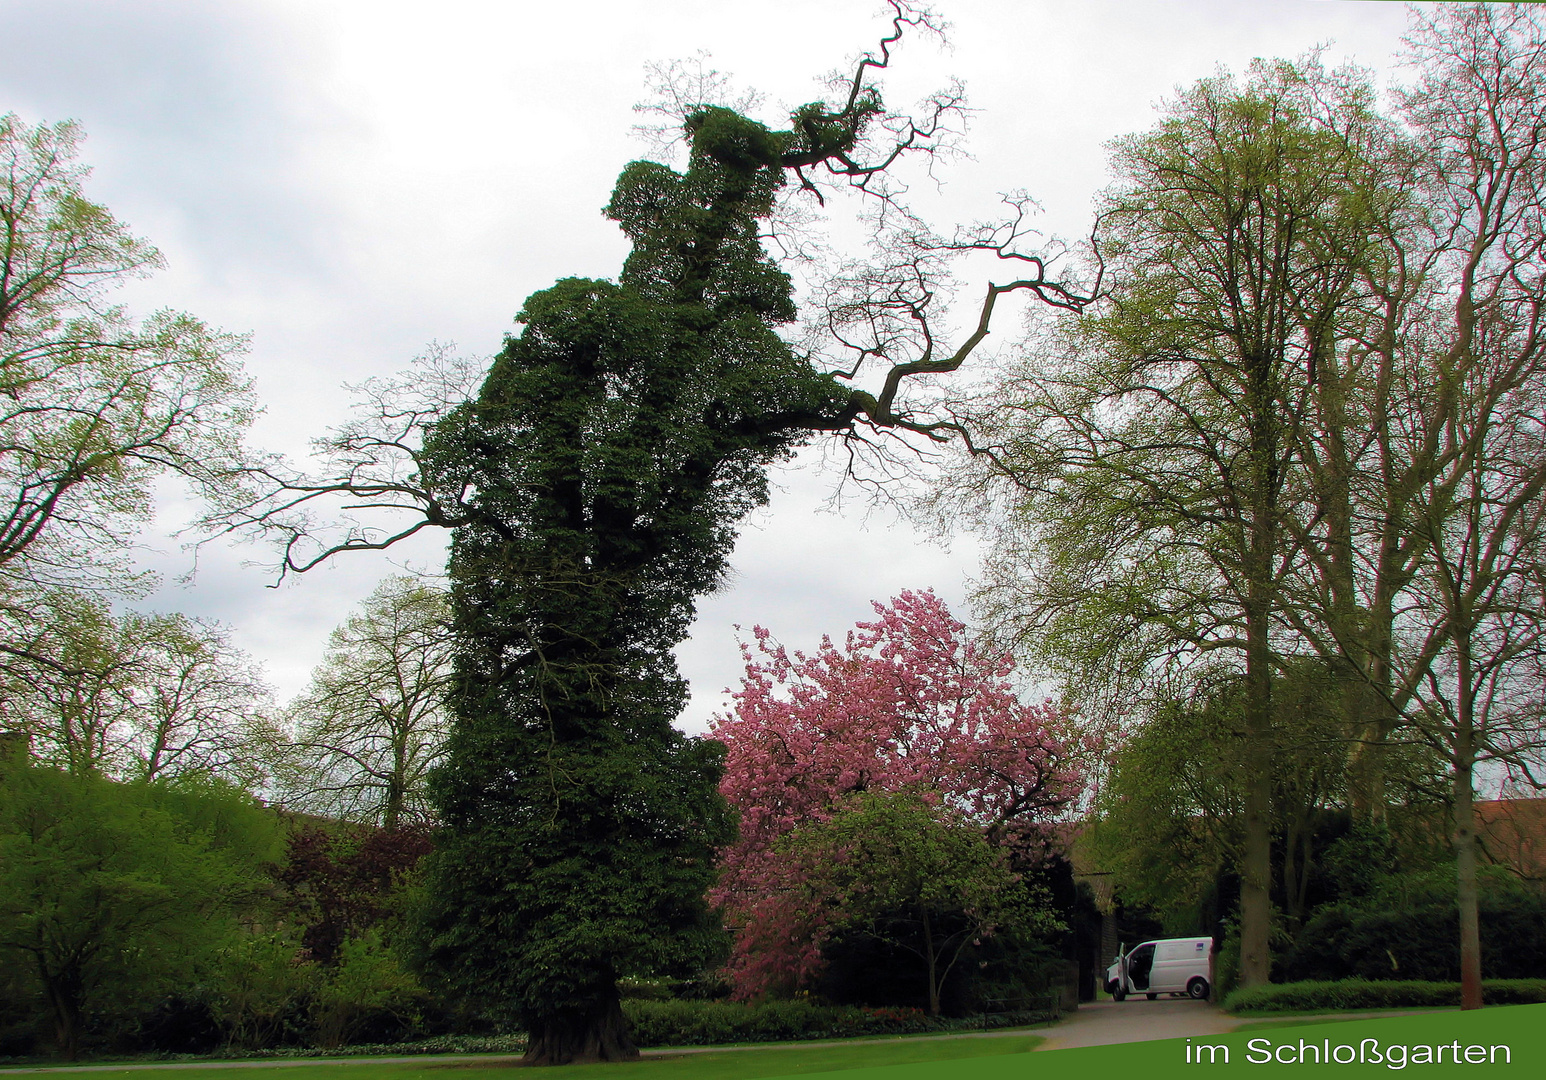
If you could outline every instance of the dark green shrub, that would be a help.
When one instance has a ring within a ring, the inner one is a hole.
[[[126,1048],[142,1052],[160,1052],[180,1054],[207,1054],[219,1047],[224,1040],[222,1028],[208,1003],[195,997],[172,995],[150,1008],[141,1019],[132,1039],[125,1040]]]
[[[1241,955],[1240,935],[1237,920],[1231,919],[1225,923],[1225,934],[1214,963],[1215,984],[1212,993],[1212,1001],[1222,1001],[1238,986]]]
[[[41,993],[25,963],[0,963],[0,1058],[30,1055],[39,1041],[41,1020],[44,1014],[41,1002]]]
[[[1303,930],[1282,964],[1283,978],[1293,982],[1356,979],[1381,980],[1458,981],[1458,922],[1455,904],[1431,902],[1401,909],[1367,910],[1344,904],[1324,906]]]
[[[1354,824],[1348,833],[1330,845],[1321,859],[1321,866],[1338,899],[1350,902],[1373,893],[1384,881],[1397,872],[1399,863],[1393,839],[1386,824]]]
[[[662,979],[633,979],[626,978],[618,980],[617,987],[619,996],[626,1000],[648,1000],[656,1001],[672,999],[670,980]]]
[[[1308,981],[1252,987],[1233,991],[1224,1002],[1224,1008],[1231,1012],[1290,1012],[1365,1009],[1418,1008],[1457,1006],[1460,1002],[1460,984],[1456,982],[1346,979],[1338,981]],[[1546,1003],[1546,979],[1500,979],[1484,981],[1484,1001],[1492,1005]]]
[[[1430,892],[1405,905],[1362,906],[1338,903],[1322,907],[1303,929],[1282,964],[1282,976],[1291,982],[1340,979],[1455,981],[1459,980],[1458,919],[1454,897]],[[1482,896],[1479,906],[1483,975],[1495,979],[1531,978],[1546,969],[1546,900],[1522,889],[1495,889]]]
[[[635,1042],[640,1046],[697,1045],[835,1037],[881,1032],[865,1030],[863,1014],[884,1012],[896,1017],[890,1030],[901,1032],[933,1030],[927,1018],[918,1010],[862,1010],[857,1008],[821,1006],[804,1001],[773,1001],[754,1005],[722,1002],[625,1000],[623,1004]]]
[[[397,953],[383,942],[379,931],[373,930],[343,942],[337,950],[337,964],[316,981],[311,1000],[314,1039],[323,1047],[335,1047],[359,1041],[384,1042],[406,1039],[416,1032],[429,995],[415,976],[404,968]]]

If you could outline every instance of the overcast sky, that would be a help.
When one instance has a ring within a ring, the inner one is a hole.
[[[646,152],[632,130],[648,64],[709,52],[713,65],[768,96],[768,113],[818,97],[816,78],[848,62],[879,36],[883,5],[869,1],[601,0],[569,4],[512,0],[0,0],[0,108],[33,123],[76,118],[88,134],[83,157],[95,169],[87,191],[164,252],[169,269],[124,291],[136,311],[172,306],[252,338],[247,362],[267,411],[253,437],[263,448],[304,455],[307,441],[346,416],[347,384],[405,369],[430,341],[453,342],[467,355],[492,355],[526,296],[563,276],[615,277],[626,249],[619,231],[599,215],[622,164]],[[1106,140],[1153,124],[1157,102],[1221,66],[1240,72],[1254,57],[1296,56],[1315,46],[1388,73],[1407,20],[1402,4],[1337,0],[941,0],[951,47],[909,41],[888,84],[887,102],[902,105],[955,75],[965,81],[974,113],[967,160],[949,166],[943,206],[967,217],[989,214],[997,192],[1023,187],[1044,205],[1047,232],[1075,238],[1087,230],[1091,200],[1106,181]],[[965,537],[944,550],[883,511],[822,512],[834,478],[808,466],[781,472],[773,504],[748,522],[735,553],[733,586],[705,600],[681,661],[695,693],[683,726],[699,731],[741,671],[733,624],[763,624],[789,644],[804,647],[869,615],[869,600],[931,586],[963,613],[977,548]],[[357,555],[277,589],[250,562],[263,552],[207,549],[192,587],[171,582],[188,560],[171,542],[146,557],[169,575],[152,605],[222,620],[262,663],[282,700],[301,690],[332,629],[392,566],[387,557]],[[441,557],[432,541],[394,558],[432,567]]]

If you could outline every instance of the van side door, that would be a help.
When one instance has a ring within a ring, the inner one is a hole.
[[[1157,943],[1155,958],[1150,983],[1150,990],[1154,992],[1177,992],[1184,989],[1184,971],[1190,958],[1189,953],[1190,942],[1182,941],[1166,941]]]
[[[1127,957],[1127,981],[1133,992],[1150,992],[1150,987],[1151,970],[1154,964],[1156,945],[1152,941],[1137,946]]]
[[[1157,943],[1156,959],[1151,977],[1151,991],[1184,993],[1190,980],[1197,976],[1208,978],[1209,941],[1205,939],[1180,939]]]

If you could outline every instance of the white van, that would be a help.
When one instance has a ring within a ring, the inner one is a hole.
[[[1119,1002],[1130,994],[1144,993],[1150,1001],[1162,993],[1185,994],[1196,1000],[1206,999],[1210,992],[1210,959],[1212,938],[1194,937],[1143,942],[1124,954],[1119,947],[1119,954],[1107,973],[1106,990]]]

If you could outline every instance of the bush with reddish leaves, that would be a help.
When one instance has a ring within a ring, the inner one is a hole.
[[[302,927],[301,941],[305,958],[327,967],[337,962],[344,942],[398,919],[399,888],[433,847],[427,832],[422,830],[344,830],[305,823],[290,834],[285,861],[276,874],[285,891],[284,908]]]

